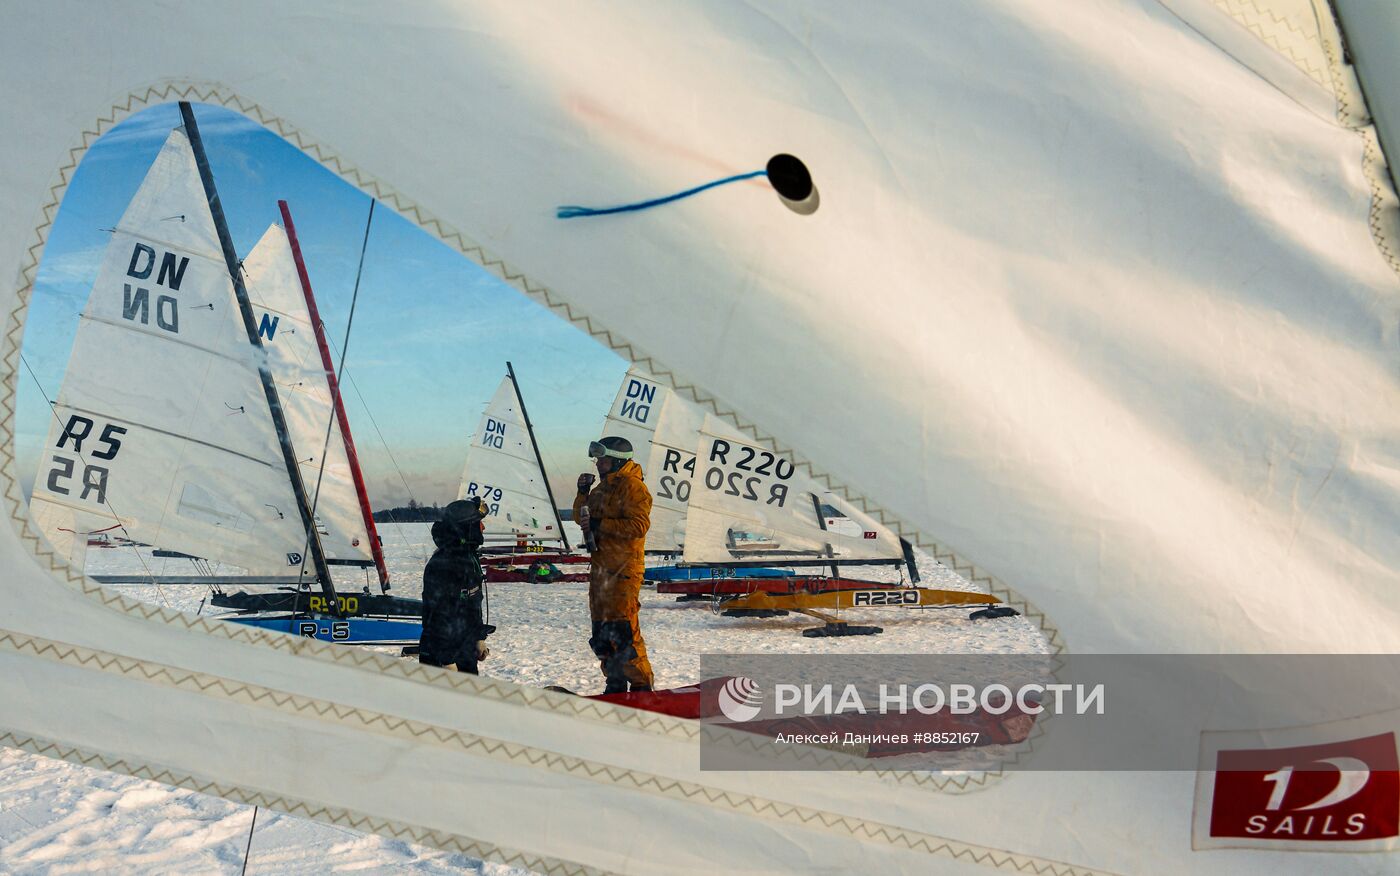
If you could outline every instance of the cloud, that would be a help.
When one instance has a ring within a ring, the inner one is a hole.
[[[46,253],[40,265],[35,284],[37,291],[48,291],[66,298],[73,289],[81,289],[81,298],[85,300],[88,292],[99,271],[106,249],[105,245],[60,252]]]
[[[397,474],[366,475],[366,488],[373,509],[380,509],[406,505],[411,498],[422,504],[429,505],[437,504],[443,505],[456,498],[459,476],[444,469],[435,472],[413,473],[404,472],[402,480]]]

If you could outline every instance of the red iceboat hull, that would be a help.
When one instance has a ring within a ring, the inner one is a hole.
[[[734,729],[771,737],[777,734],[848,733],[908,736],[909,742],[886,742],[868,745],[862,755],[867,758],[886,757],[933,751],[947,751],[1001,744],[1017,744],[1029,738],[1036,716],[1014,706],[1002,715],[979,709],[970,714],[937,713],[929,715],[916,712],[907,714],[848,714],[770,719],[729,725]],[[716,678],[685,687],[656,691],[595,695],[588,698],[623,706],[694,720],[720,714],[716,697],[728,678]],[[972,742],[932,741],[938,738],[948,739],[951,733],[965,739],[974,734]],[[916,741],[916,736],[931,737],[926,741]]]

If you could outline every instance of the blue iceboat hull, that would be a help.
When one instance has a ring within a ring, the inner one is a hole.
[[[691,566],[662,566],[645,569],[644,580],[651,581],[674,581],[707,580],[717,578],[788,578],[797,575],[793,570],[767,567],[743,568]]]
[[[422,625],[420,619],[362,617],[337,618],[322,616],[313,617],[284,615],[279,617],[237,616],[222,619],[270,631],[302,636],[340,644],[397,645],[416,644],[421,637]]]

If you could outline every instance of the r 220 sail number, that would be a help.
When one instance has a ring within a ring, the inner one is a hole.
[[[52,493],[69,496],[79,489],[78,499],[92,500],[99,504],[105,504],[109,470],[106,466],[98,465],[81,458],[74,458],[54,453],[51,458],[52,466],[46,475],[45,486]],[[56,443],[56,449],[82,454],[86,441],[89,448],[88,456],[94,460],[110,461],[116,458],[122,446],[120,436],[127,434],[128,428],[105,423],[97,437],[93,439],[92,434],[97,425],[92,419],[75,414],[70,417]]]
[[[783,483],[794,475],[794,464],[770,452],[743,445],[736,447],[724,439],[714,439],[710,448],[704,482],[706,489],[754,502],[783,507],[789,494],[789,484]]]

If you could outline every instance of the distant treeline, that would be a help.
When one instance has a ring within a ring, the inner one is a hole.
[[[442,510],[435,501],[431,506],[420,504],[411,498],[408,505],[374,511],[371,518],[376,522],[434,522],[440,520],[442,516]]]
[[[421,504],[411,499],[408,505],[374,511],[372,515],[373,520],[377,522],[435,522],[441,519],[442,511],[436,501],[430,506]],[[845,516],[842,512],[830,505],[822,504],[822,511],[825,516],[832,518],[839,518]],[[561,508],[559,511],[560,519],[566,521],[572,520],[572,508]]]
[[[442,510],[438,503],[434,502],[431,506],[419,503],[411,499],[408,505],[374,511],[371,518],[376,522],[436,522],[442,518]],[[562,520],[572,520],[572,510],[567,507],[559,511]]]

